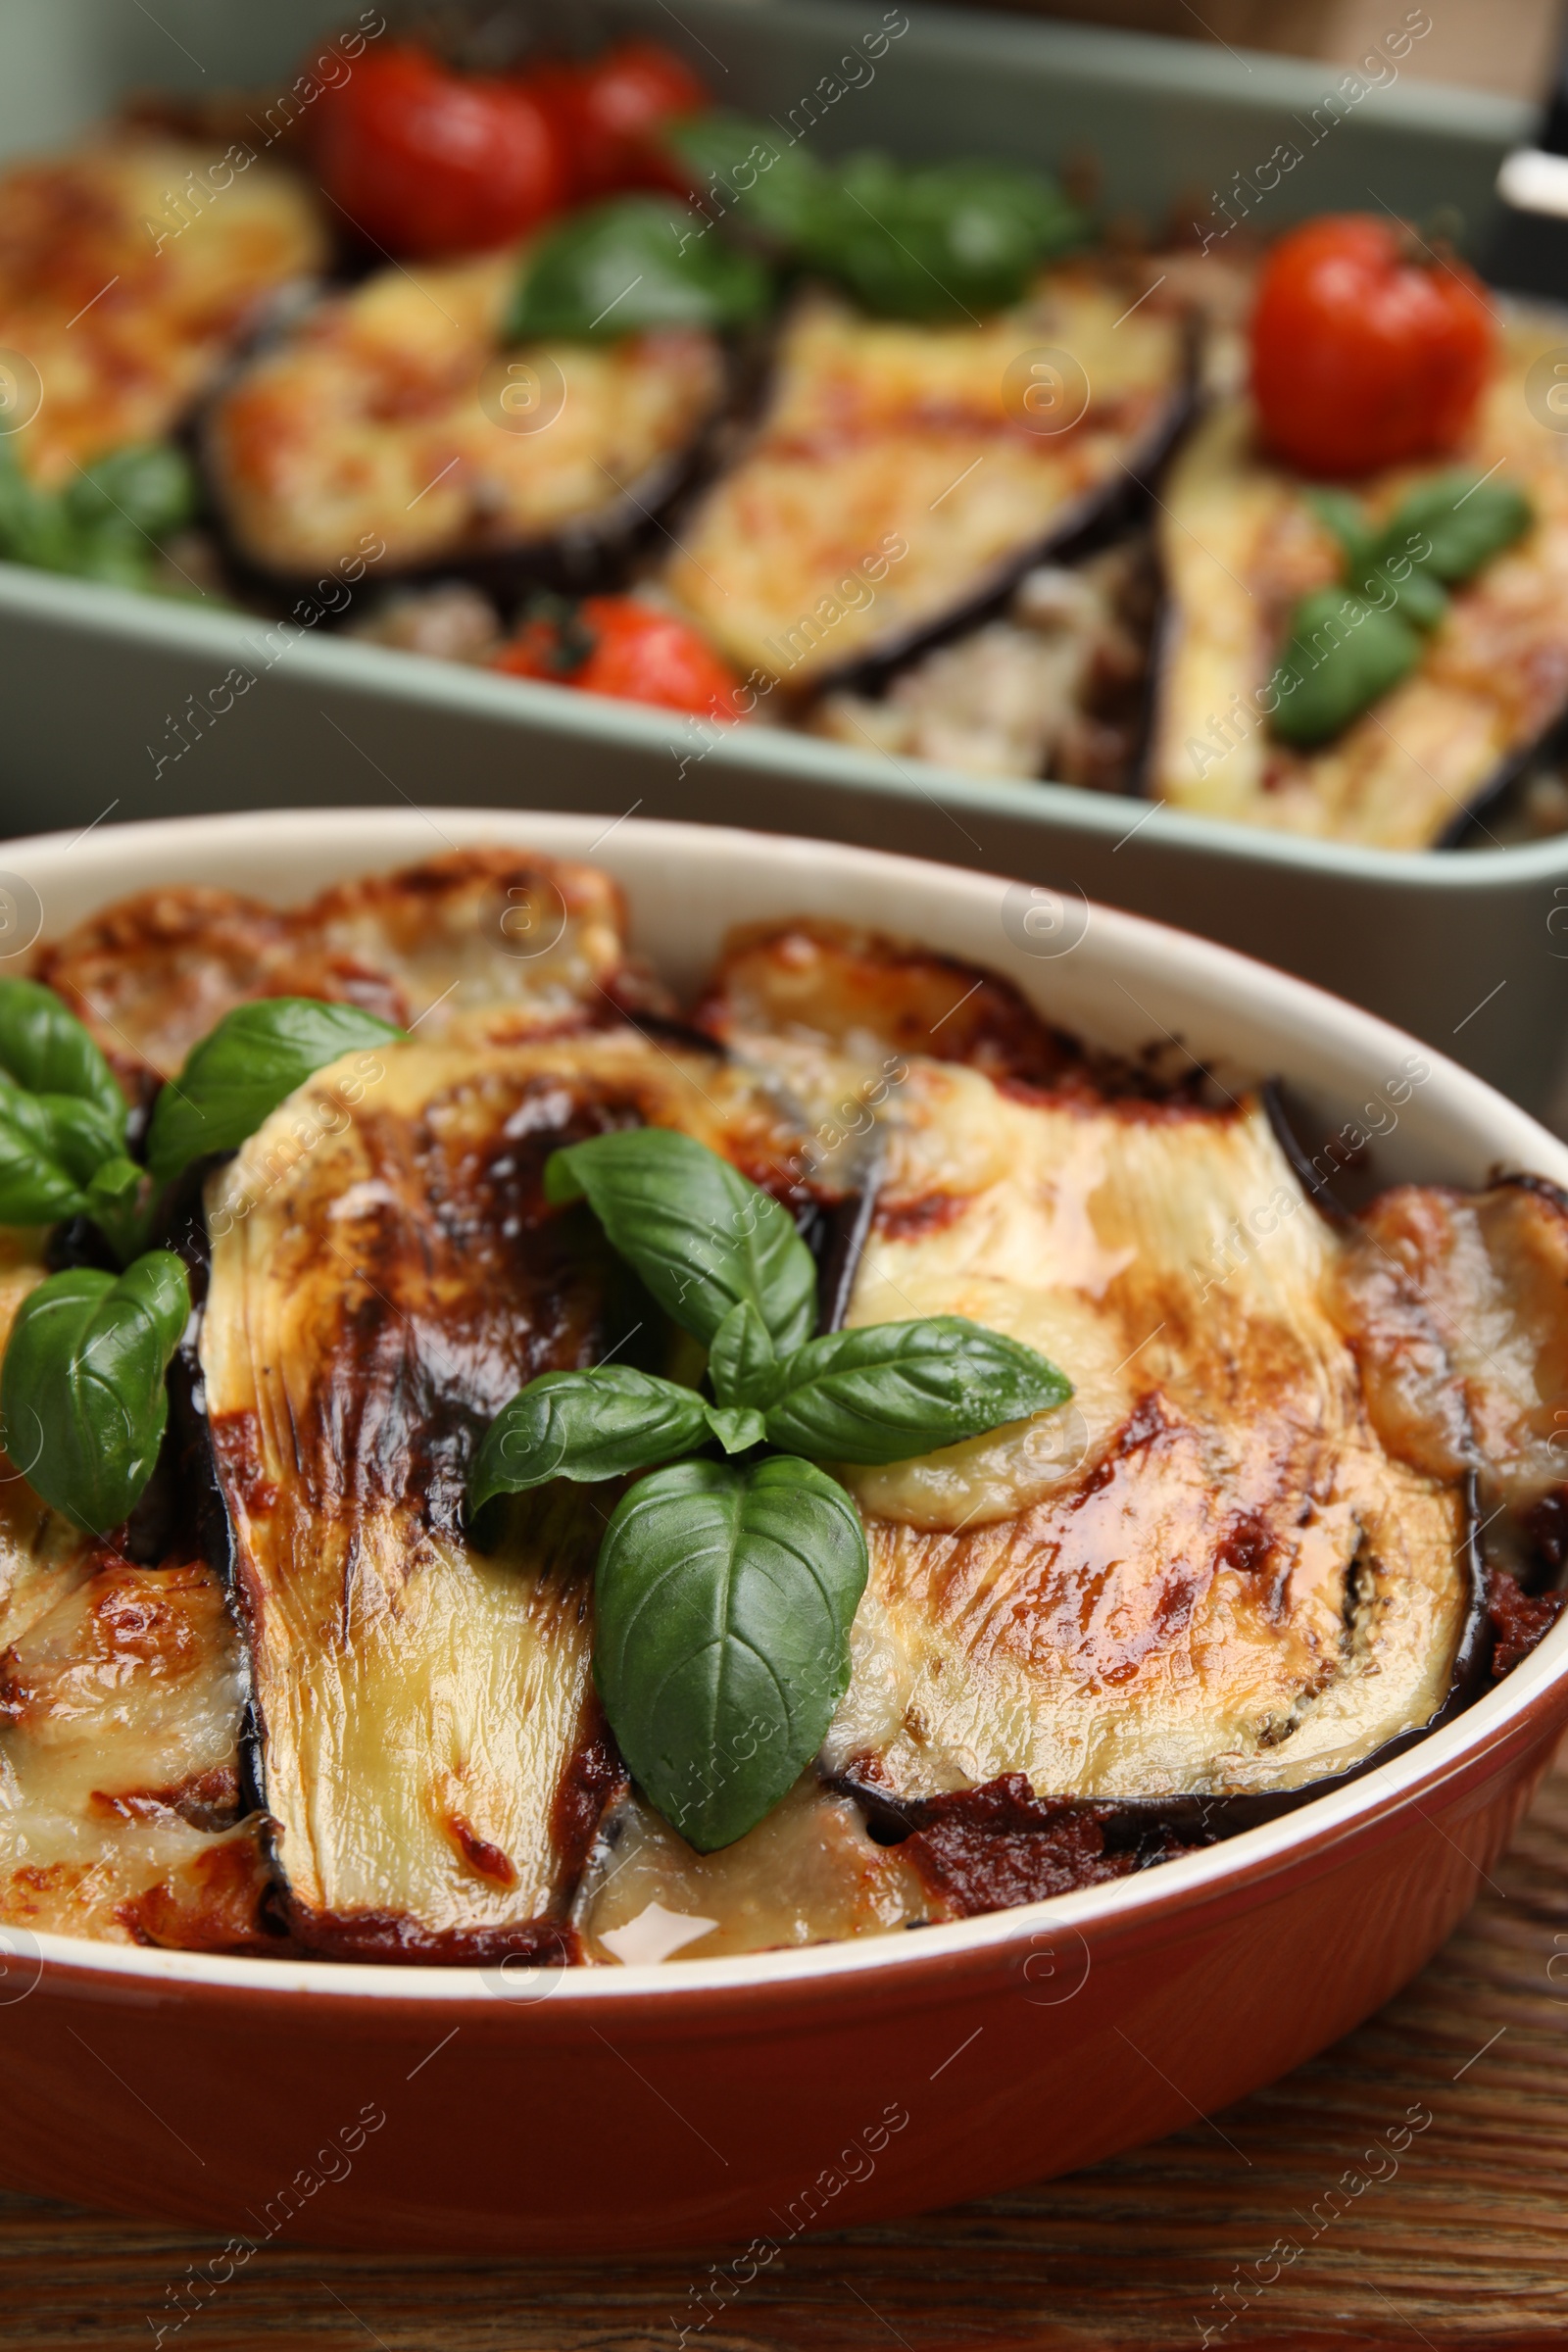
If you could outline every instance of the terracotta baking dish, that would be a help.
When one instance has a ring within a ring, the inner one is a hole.
[[[595,2252],[760,2238],[778,2250],[807,2229],[857,2226],[1084,2165],[1222,2106],[1341,2035],[1409,1979],[1461,1917],[1526,1803],[1568,1713],[1568,1622],[1449,1728],[1371,1775],[1270,1825],[1132,1878],[1029,1908],[880,1940],[612,1972],[474,1972],[214,1958],[1,1932],[0,2078],[6,2086],[0,2171],[16,2186],[214,2229],[239,2241],[214,2263],[216,2280],[268,2239],[374,2247]],[[1404,1036],[1314,989],[1174,930],[985,876],[827,844],[653,823],[445,810],[273,813],[138,825],[11,844],[0,880],[30,927],[58,931],[103,901],[161,880],[222,882],[282,900],[452,844],[501,839],[601,860],[627,888],[637,942],[677,985],[694,982],[731,922],[800,910],[873,922],[1009,974],[1053,1018],[1118,1047],[1165,1033],[1246,1074],[1282,1073],[1317,1107],[1346,1119],[1410,1050]],[[1499,1162],[1568,1183],[1568,1149],[1472,1076],[1436,1056],[1381,1155],[1378,1174],[1478,1183]],[[762,2245],[724,2274],[734,2282],[775,2255]]]

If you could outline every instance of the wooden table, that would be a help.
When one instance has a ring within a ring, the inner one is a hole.
[[[1252,2346],[1322,2352],[1352,2346],[1568,2347],[1568,1760],[1561,1761],[1471,1918],[1418,1981],[1367,2025],[1314,2063],[1215,2119],[1088,2173],[895,2227],[823,2236],[787,2252],[747,2290],[728,2321],[689,2339],[691,2352],[874,2352],[901,2344],[906,2352],[1111,2352],[1140,2347]],[[497,2263],[281,2249],[264,2253],[166,2343],[169,2352],[677,2352],[676,2313],[701,2267],[689,2258]],[[169,2228],[128,2224],[0,2193],[0,2344],[9,2352],[75,2345],[150,2347],[167,2292],[209,2243]],[[1431,2114],[1393,2172],[1367,2152],[1410,2112]],[[1336,2201],[1327,2193],[1349,2173],[1388,2175]],[[1282,2263],[1276,2240],[1301,2248]]]

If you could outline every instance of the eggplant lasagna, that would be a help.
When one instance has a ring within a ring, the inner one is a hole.
[[[163,594],[196,595],[508,676],[652,705],[692,722],[798,728],[873,759],[1141,796],[1200,816],[1394,851],[1532,838],[1568,827],[1568,448],[1552,407],[1563,317],[1492,294],[1454,255],[1382,214],[1288,221],[1273,242],[1093,216],[1081,184],[1002,159],[828,157],[783,118],[749,121],[715,105],[699,57],[634,38],[582,57],[543,54],[455,11],[422,46],[366,10],[281,90],[143,99],[75,150],[5,172],[0,273],[0,558]]]
[[[1523,1175],[1475,1193],[1404,1184],[1348,1213],[1268,1097],[1109,1060],[1054,1029],[1003,980],[882,937],[799,919],[735,935],[696,1004],[683,1008],[629,952],[618,891],[592,868],[482,849],[334,889],[288,912],[217,890],[171,887],[112,906],[40,953],[36,974],[97,1036],[131,1107],[131,1133],[215,1018],[253,1000],[294,995],[370,1009],[412,1032],[318,1069],[239,1148],[170,1191],[164,1239],[185,1258],[197,1306],[170,1370],[170,1428],[153,1481],[123,1525],[92,1538],[43,1503],[15,1460],[0,1485],[0,1918],[72,1935],[208,1950],[481,1965],[512,1955],[608,1967],[880,1934],[1005,1906],[1137,1871],[1280,1811],[1399,1750],[1511,1666],[1552,1619],[1566,1523],[1555,1430],[1568,1390],[1568,1201]],[[847,1686],[816,1758],[756,1828],[715,1853],[695,1851],[632,1780],[595,1695],[593,1572],[606,1495],[556,1480],[519,1498],[481,1545],[464,1496],[479,1436],[520,1385],[613,1354],[697,1384],[703,1372],[582,1212],[546,1198],[543,1167],[559,1147],[639,1125],[695,1137],[781,1201],[833,1261],[823,1317],[850,1326],[956,1314],[1047,1352],[1073,1383],[1071,1403],[910,1461],[843,1470],[870,1553]],[[88,1248],[72,1225],[4,1234],[0,1298],[7,1326],[44,1276]]]

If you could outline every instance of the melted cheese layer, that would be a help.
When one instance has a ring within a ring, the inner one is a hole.
[[[496,1552],[478,1551],[462,1521],[462,1486],[475,1437],[518,1388],[544,1370],[595,1361],[622,1337],[605,1319],[613,1270],[590,1221],[547,1212],[539,1187],[550,1151],[608,1122],[671,1123],[743,1156],[770,1149],[770,1123],[743,1083],[703,1055],[675,1056],[623,1030],[550,1047],[389,1045],[352,1118],[331,1115],[360,1074],[355,1056],[324,1071],[267,1123],[208,1190],[215,1251],[200,1348],[215,1448],[235,1538],[238,1592],[250,1639],[270,1809],[296,1935],[325,1948],[482,1953],[484,1940],[564,1917],[580,1859],[562,1821],[572,1760],[589,1743],[590,1575],[603,1519],[591,1493],[571,1488],[514,1513]],[[302,1114],[318,1140],[299,1145]]]
[[[218,490],[235,539],[252,561],[276,573],[301,574],[340,563],[376,537],[385,544],[378,562],[397,570],[514,548],[603,523],[692,443],[720,401],[723,362],[715,339],[698,330],[672,329],[602,344],[505,347],[504,327],[520,265],[516,251],[455,264],[391,270],[319,306],[290,338],[250,366],[218,403],[210,441]],[[491,387],[513,364],[558,412],[536,431],[512,430]]]
[[[1457,1494],[1386,1453],[1367,1418],[1356,1362],[1325,1302],[1339,1246],[1299,1188],[1257,1106],[1224,1114],[1011,1101],[976,1071],[917,1069],[892,1125],[883,1233],[868,1247],[851,1306],[852,1323],[956,1311],[1047,1346],[1080,1387],[1071,1408],[915,1462],[845,1474],[866,1514],[873,1574],[855,1631],[856,1674],[825,1745],[825,1761],[915,1798],[1023,1771],[1041,1795],[1109,1796],[1287,1787],[1346,1766],[1432,1715],[1446,1694],[1469,1600],[1464,1515]],[[929,1226],[899,1239],[900,1203],[941,1202]]]
[[[206,188],[219,176],[208,149],[160,140],[124,139],[60,158],[18,164],[0,177],[0,343],[26,356],[44,386],[42,407],[13,445],[39,479],[53,485],[74,479],[74,467],[122,444],[166,438],[212,381],[267,296],[323,266],[326,245],[308,189],[291,174],[254,161],[200,202],[189,193],[193,175]]]
[[[666,569],[666,585],[739,666],[803,687],[1000,584],[1154,440],[1182,398],[1185,367],[1184,321],[1155,298],[1117,324],[1129,302],[1125,289],[1078,269],[1053,272],[1021,308],[969,327],[923,327],[868,320],[825,293],[805,299],[782,334],[773,400],[750,450],[711,491]],[[1027,369],[1032,353],[1066,350],[1078,371],[1061,396],[1077,416],[1057,431],[1038,431],[1010,370]]]

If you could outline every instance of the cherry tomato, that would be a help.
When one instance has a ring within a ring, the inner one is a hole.
[[[363,56],[347,81],[318,100],[313,149],[322,184],[353,223],[374,242],[397,254],[425,258],[483,250],[514,238],[563,206],[567,196],[566,166],[560,133],[538,99],[522,83],[454,74],[416,46],[397,45]]]
[[[616,44],[586,66],[553,62],[536,68],[522,79],[554,121],[567,154],[573,196],[582,201],[612,192],[648,187],[688,191],[689,177],[658,152],[657,134],[667,121],[707,109],[712,103],[708,89],[681,58],[656,42],[631,39]]]
[[[1265,262],[1251,322],[1251,381],[1264,440],[1279,457],[1307,473],[1344,477],[1452,450],[1472,423],[1494,359],[1494,325],[1481,282],[1460,265],[1425,252],[1392,220],[1349,215],[1321,217],[1281,237]]]
[[[495,660],[495,666],[511,674],[549,679],[587,691],[720,719],[738,718],[736,676],[693,626],[631,597],[608,595],[587,598],[567,620],[542,615],[525,620],[513,641]]]

